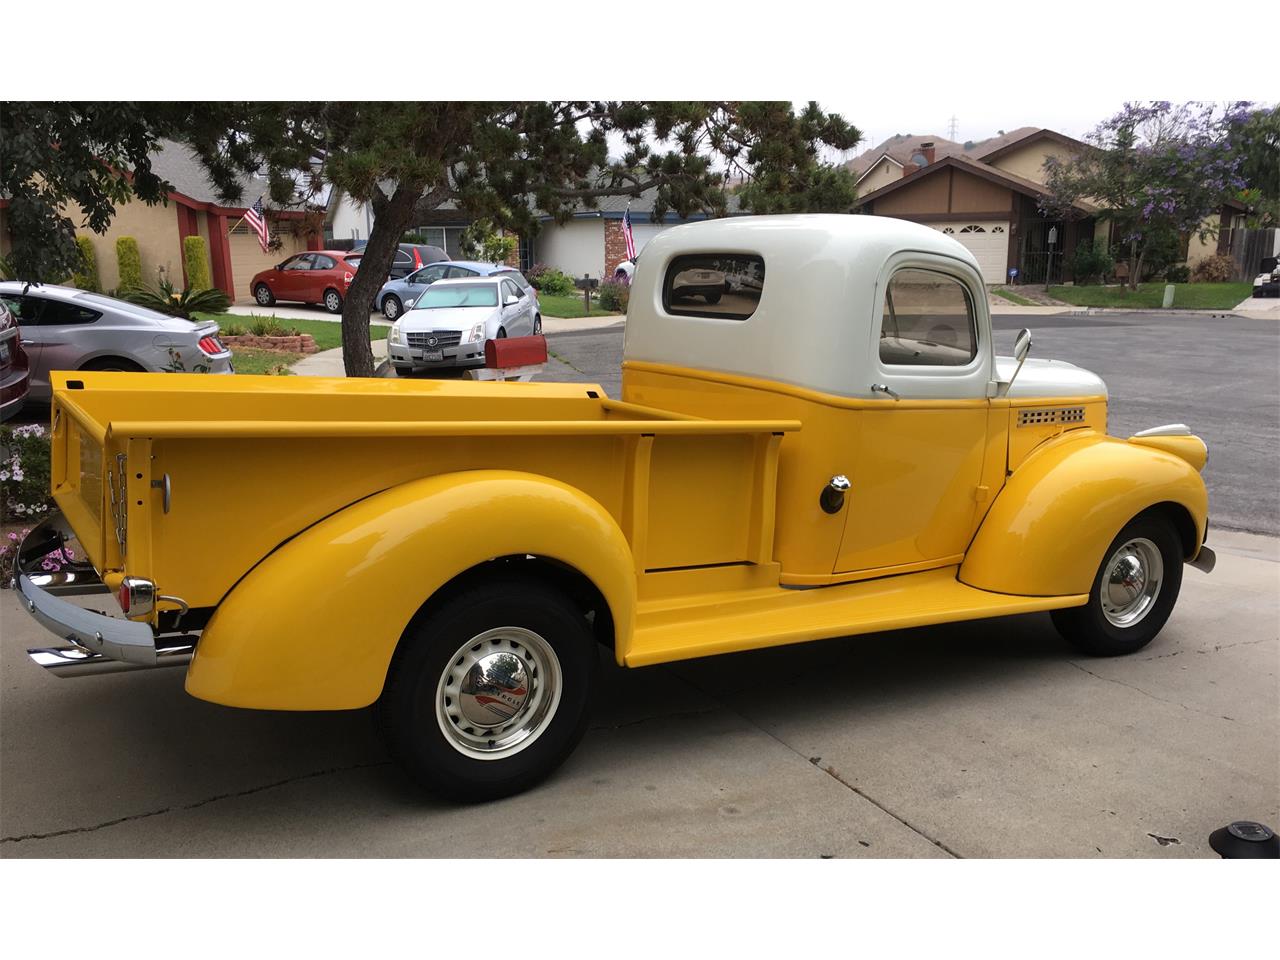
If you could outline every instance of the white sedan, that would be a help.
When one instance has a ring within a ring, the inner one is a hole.
[[[388,354],[397,375],[407,376],[420,369],[484,367],[484,345],[487,340],[531,335],[537,332],[537,309],[534,298],[508,277],[441,279],[426,289],[417,300],[392,326],[388,338]]]

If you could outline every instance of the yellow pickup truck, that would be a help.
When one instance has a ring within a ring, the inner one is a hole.
[[[182,664],[191,695],[229,706],[293,710],[376,709],[392,752],[424,786],[451,797],[484,800],[524,789],[554,770],[585,730],[601,643],[627,668],[844,635],[1047,610],[1066,639],[1097,655],[1130,653],[1151,641],[1173,611],[1185,562],[1209,569],[1204,443],[1179,424],[1120,439],[1106,435],[1107,392],[1100,378],[1068,363],[1028,358],[1030,335],[1020,334],[1013,358],[996,357],[985,289],[975,258],[956,241],[928,227],[879,217],[802,216],[731,219],[671,228],[650,241],[636,267],[628,312],[621,400],[591,385],[64,373],[54,375],[52,486],[61,513],[24,543],[18,587],[30,612],[72,645],[30,652],[55,674]],[[109,617],[57,595],[91,588],[100,578],[122,609]],[[88,561],[46,574],[39,557],[73,538]]]

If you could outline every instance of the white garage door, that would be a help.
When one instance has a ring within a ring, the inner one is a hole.
[[[937,229],[960,242],[972,252],[977,260],[986,284],[998,284],[1006,282],[1009,233],[1009,226],[1007,221],[966,221],[959,220],[930,224]]]

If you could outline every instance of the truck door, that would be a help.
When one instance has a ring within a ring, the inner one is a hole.
[[[856,462],[850,466],[844,533],[834,573],[922,569],[959,561],[968,544],[979,498],[988,421],[987,387],[993,365],[985,287],[969,265],[948,258],[911,254],[891,258],[877,286],[880,310],[870,325],[869,363],[853,363],[850,368],[870,373],[870,381],[854,394],[868,398],[847,412],[854,419]]]

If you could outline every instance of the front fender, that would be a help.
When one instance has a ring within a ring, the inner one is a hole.
[[[631,635],[635,612],[635,568],[629,546],[614,519],[599,503],[573,487],[545,477],[509,471],[481,470],[442,475],[406,483],[357,502],[299,534],[263,560],[224,598],[200,639],[186,679],[186,690],[195,697],[231,706],[291,710],[353,709],[369,705],[380,695],[391,658],[404,629],[421,605],[452,578],[486,561],[503,556],[530,554],[550,558],[572,567],[592,581],[608,603],[619,643]]]
[[[1166,450],[1105,436],[1089,430],[1047,443],[1019,466],[1003,487],[981,525],[959,570],[959,580],[973,587],[1006,594],[1040,596],[1088,594],[1105,550],[1127,522],[1142,511],[1165,502],[1182,506],[1194,523],[1196,540],[1187,559],[1192,559],[1203,540],[1207,518],[1207,491],[1199,473],[1187,460]]]

